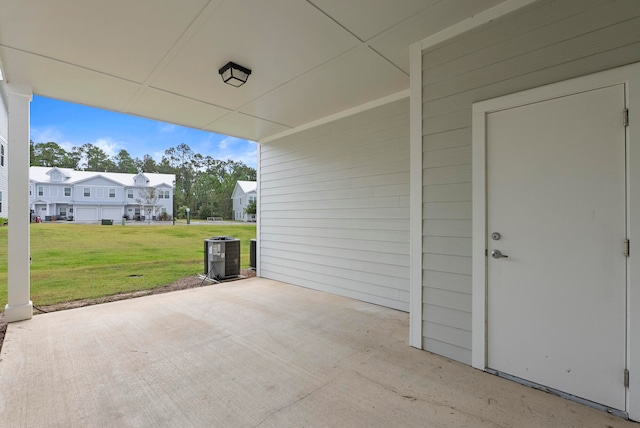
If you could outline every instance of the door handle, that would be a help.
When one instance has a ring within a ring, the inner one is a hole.
[[[508,258],[508,256],[503,254],[502,254],[500,250],[492,250],[491,252],[491,256],[496,259],[504,258]]]

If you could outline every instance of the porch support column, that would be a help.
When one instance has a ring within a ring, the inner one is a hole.
[[[29,152],[30,130],[30,104],[32,97],[32,89],[28,86],[17,84],[7,84],[5,87],[8,100],[8,154],[9,158],[8,167],[8,199],[9,215],[8,238],[8,303],[5,308],[5,318],[7,322],[12,322],[30,319],[33,315],[32,302],[30,298],[30,228],[29,193],[29,167],[30,159]]]

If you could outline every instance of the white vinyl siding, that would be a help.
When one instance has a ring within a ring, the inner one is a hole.
[[[261,276],[358,299],[402,310],[408,310],[409,294],[409,126],[408,103],[406,99],[379,107],[324,125],[260,145],[260,262]]]
[[[640,8],[637,1],[616,0],[606,1],[563,0],[538,2],[454,39],[423,52],[423,322],[423,348],[465,363],[471,364],[471,199],[471,103],[640,61]]]

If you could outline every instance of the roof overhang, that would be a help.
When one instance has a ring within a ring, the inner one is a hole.
[[[258,141],[409,89],[409,46],[506,1],[502,0],[406,0],[379,2],[364,0],[312,0],[299,2],[234,0],[186,0],[175,2],[113,0],[109,2],[65,0],[36,0],[24,1],[0,0],[0,65],[6,81],[31,86],[35,94]],[[252,70],[248,83],[238,88],[224,84],[217,70],[230,60]]]

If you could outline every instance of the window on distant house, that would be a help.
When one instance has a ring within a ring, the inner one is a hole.
[[[116,189],[114,188],[110,188],[109,191],[109,198],[115,198],[116,194]]]
[[[43,196],[44,194],[44,187],[42,186],[38,186],[38,196]]]
[[[164,195],[165,199],[170,199],[170,190],[169,192],[168,190],[164,192]]]
[[[60,207],[59,211],[59,215],[63,217],[66,217],[67,213],[66,211],[66,207]]]
[[[88,187],[84,187],[83,192],[84,197],[91,197],[91,189]]]
[[[66,197],[70,197],[71,195],[71,188],[69,187],[65,187],[64,190],[64,196]]]
[[[164,193],[161,189],[158,193],[158,199],[163,199],[164,197]]]
[[[1,144],[0,147],[0,166],[4,166],[5,162],[5,149],[4,144]]]
[[[133,199],[134,195],[133,197],[133,189],[128,189],[127,192],[127,198],[129,199]]]

